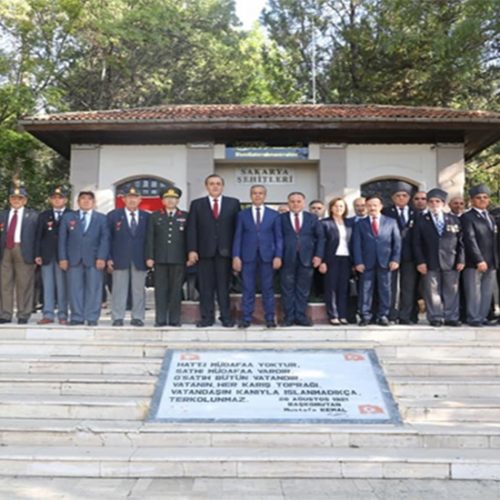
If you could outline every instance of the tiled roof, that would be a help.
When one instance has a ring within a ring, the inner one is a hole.
[[[139,122],[207,122],[236,121],[295,121],[299,120],[306,121],[405,121],[446,122],[450,121],[467,122],[500,122],[500,113],[476,110],[470,111],[431,107],[390,106],[380,105],[240,105],[164,105],[152,107],[113,110],[72,112],[25,117],[21,122],[56,123]]]

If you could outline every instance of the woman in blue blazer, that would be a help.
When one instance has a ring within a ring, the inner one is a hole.
[[[352,266],[350,244],[353,222],[346,218],[348,211],[347,205],[343,198],[338,197],[331,200],[328,206],[328,217],[322,220],[326,240],[324,260],[319,269],[325,275],[325,302],[330,323],[335,326],[348,324],[347,317],[347,308],[349,288],[349,282]]]

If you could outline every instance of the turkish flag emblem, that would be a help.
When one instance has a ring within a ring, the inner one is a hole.
[[[368,405],[359,405],[358,407],[360,415],[361,414],[384,414],[385,412],[382,408],[376,405],[370,405],[366,404]]]
[[[180,360],[183,361],[196,361],[200,359],[200,356],[196,354],[187,353],[183,353],[182,355],[181,353]]]
[[[364,361],[365,359],[364,355],[352,353],[343,354],[346,361]]]

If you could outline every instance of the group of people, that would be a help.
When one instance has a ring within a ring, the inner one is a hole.
[[[374,322],[384,327],[394,323],[409,325],[418,322],[417,298],[423,296],[430,325],[460,326],[464,300],[466,323],[476,327],[493,323],[489,318],[500,255],[497,223],[488,211],[490,192],[483,184],[469,190],[471,208],[466,212],[463,199],[455,198],[447,205],[447,193],[437,188],[412,195],[404,182],[392,192],[392,205],[385,207],[379,194],[354,200],[355,215],[349,218],[347,202],[341,197],[332,198],[326,212],[321,200],[312,201],[307,212],[305,195],[297,191],[288,194],[287,204],[275,210],[265,204],[267,191],[263,184],[250,187],[250,206],[241,211],[240,200],[224,195],[224,179],[214,173],[205,179],[206,196],[193,200],[187,213],[178,207],[182,192],[178,187],[168,187],[160,193],[163,209],[152,213],[140,209],[141,196],[133,185],[123,194],[124,206],[105,215],[95,210],[95,195],[91,190],[78,193],[76,211],[68,208],[68,193],[62,185],[54,188],[49,197],[50,208],[40,214],[27,207],[28,194],[22,185],[12,188],[9,198],[9,209],[0,212],[0,324],[13,321],[15,291],[18,324],[27,324],[33,309],[35,267],[40,265],[43,284],[43,315],[38,324],[97,325],[101,314],[103,278],[106,271],[112,275],[111,325],[123,327],[127,308],[131,308],[131,326],[144,327],[146,272],[154,267],[155,327],[180,326],[182,289],[187,269],[196,270],[200,312],[199,328],[216,324],[216,300],[222,327],[234,327],[230,301],[230,286],[234,273],[240,274],[242,287],[240,328],[251,326],[257,291],[261,292],[266,328],[276,328],[276,276],[281,294],[282,326],[313,326],[306,310],[312,286],[322,286],[329,321],[333,326],[350,323],[349,298],[356,295],[355,311],[362,327]]]

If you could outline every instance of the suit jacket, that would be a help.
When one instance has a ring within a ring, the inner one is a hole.
[[[413,244],[416,265],[426,264],[429,270],[436,271],[438,270],[445,271],[455,270],[457,264],[463,264],[465,261],[465,256],[460,218],[452,214],[443,214],[445,227],[442,235],[440,237],[430,212],[419,216],[414,227]]]
[[[38,217],[39,215],[37,211],[24,207],[23,219],[21,229],[21,251],[25,264],[34,264],[36,244],[36,230]],[[0,260],[2,259],[7,240],[8,222],[10,209],[7,209],[0,212]]]
[[[40,213],[37,224],[35,254],[36,257],[41,257],[43,265],[51,264],[54,260],[57,262],[59,261],[58,252],[59,229],[62,218],[58,221],[56,221],[53,207]],[[69,208],[64,208],[63,215],[71,211]]]
[[[258,252],[263,262],[271,262],[276,256],[281,258],[283,251],[283,241],[282,230],[279,218],[279,213],[272,209],[265,207],[262,220],[258,229],[254,221],[251,207],[238,213],[237,221],[232,253],[233,257],[239,257],[245,262],[251,262],[255,260]]]
[[[107,219],[110,238],[110,251],[109,258],[113,261],[115,269],[128,269],[132,262],[137,270],[146,270],[145,259],[146,231],[149,217],[149,213],[142,210],[137,210],[137,227],[135,236],[132,233],[126,215],[125,208],[113,210],[107,214]]]
[[[400,263],[401,253],[401,235],[396,221],[392,218],[381,215],[379,222],[379,233],[377,237],[373,234],[370,216],[357,222],[354,227],[354,231],[352,239],[353,255],[354,264],[357,265],[363,264],[368,271],[378,266],[382,268],[386,269],[391,261]]]
[[[305,267],[312,267],[312,259],[316,256],[322,259],[324,255],[325,237],[324,230],[317,216],[304,211],[302,225],[298,234],[296,232],[290,221],[290,213],[284,213],[279,216],[281,224],[283,236],[283,266],[294,266],[298,258],[301,265]]]
[[[383,209],[382,214],[395,220],[396,220],[401,236],[401,262],[410,262],[414,261],[413,246],[412,240],[413,234],[413,228],[418,217],[419,213],[409,206],[408,219],[405,225],[399,216],[399,212],[396,206],[392,205]]]
[[[188,218],[188,213],[178,209],[171,220],[164,209],[160,211],[154,212],[149,219],[148,223],[146,243],[146,259],[153,259],[158,264],[185,264],[186,260],[186,229]]]
[[[187,246],[188,252],[194,251],[199,253],[200,258],[211,258],[217,255],[224,257],[231,257],[234,233],[235,232],[237,215],[240,210],[240,201],[234,198],[223,196],[218,219],[214,219],[208,196],[193,200],[190,205],[188,225],[187,226]]]
[[[340,240],[340,235],[338,226],[334,219],[329,217],[322,220],[321,222],[323,226],[325,234],[325,245],[324,260],[328,265],[335,256]],[[352,250],[351,239],[354,225],[357,223],[352,218],[344,219],[345,229],[346,227],[347,244],[349,248],[349,254],[352,255]]]
[[[491,223],[492,229],[487,221],[479,212],[472,208],[461,216],[460,220],[462,225],[465,250],[465,259],[466,267],[470,268],[474,268],[479,262],[484,261],[488,264],[488,269],[494,269],[499,267],[498,245],[498,229],[494,221],[488,213]]]
[[[85,234],[83,225],[80,221],[80,215],[79,211],[67,213],[62,218],[59,231],[59,260],[68,260],[71,266],[76,266],[80,264],[90,267],[95,266],[97,259],[108,260],[110,250],[109,239],[109,232],[106,215],[93,210],[89,225]]]

